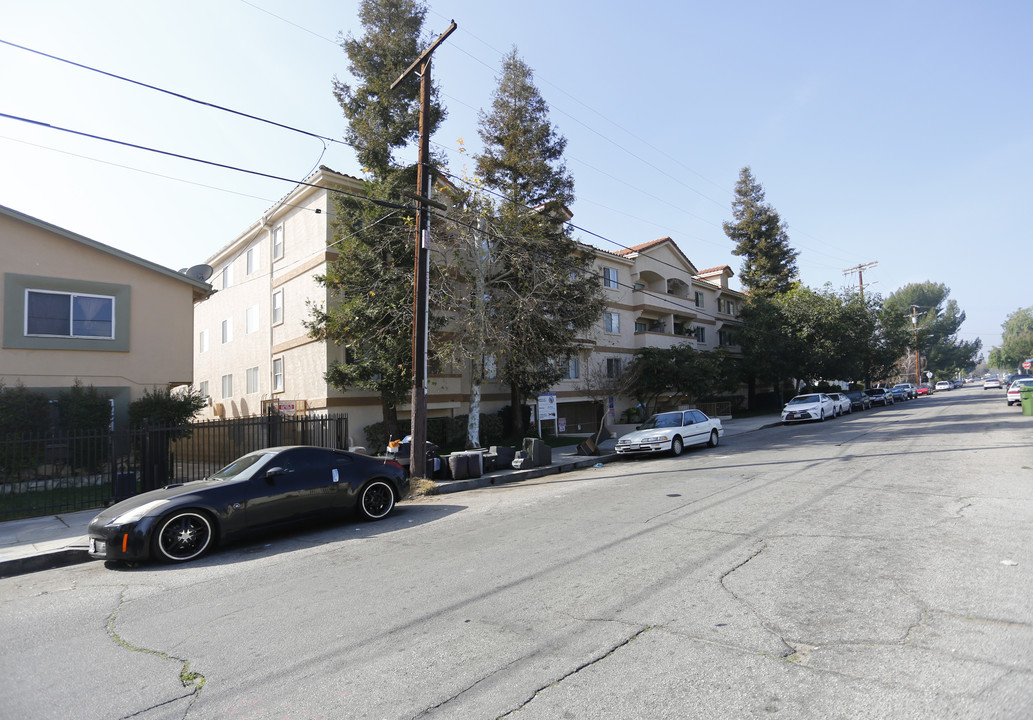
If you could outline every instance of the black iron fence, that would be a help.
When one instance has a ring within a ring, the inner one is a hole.
[[[139,493],[169,484],[204,478],[240,456],[254,450],[284,445],[308,445],[347,449],[348,439],[348,415],[289,417],[273,414],[267,416],[201,422],[172,427],[146,425],[128,430],[101,433],[29,434],[0,438],[0,521],[102,507]]]

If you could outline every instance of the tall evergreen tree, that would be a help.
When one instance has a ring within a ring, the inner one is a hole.
[[[1027,308],[1019,309],[1008,315],[1006,322],[1002,326],[1002,345],[991,349],[989,359],[991,366],[995,368],[1019,370],[1022,362],[1033,357],[1033,306]]]
[[[735,189],[735,197],[732,203],[734,223],[723,222],[724,233],[737,244],[732,253],[744,259],[740,274],[744,288],[752,297],[770,297],[787,292],[792,286],[798,274],[796,260],[798,253],[790,247],[787,230],[777,211],[765,201],[765,193],[748,166],[741,170]]]
[[[973,366],[982,345],[979,339],[970,342],[958,339],[957,334],[966,316],[954,299],[948,299],[951,290],[944,284],[927,281],[907,285],[899,289],[886,298],[882,311],[883,323],[888,327],[895,327],[908,338],[906,346],[914,347],[914,329],[911,318],[913,306],[918,317],[917,324],[918,347],[925,366],[931,371],[947,377]]]
[[[359,7],[359,18],[364,30],[363,36],[357,39],[350,35],[341,39],[340,44],[350,60],[349,70],[357,83],[353,86],[334,77],[333,92],[348,121],[345,139],[355,147],[360,162],[367,171],[379,176],[394,169],[393,151],[418,138],[420,107],[418,81],[405,82],[392,90],[391,85],[420,54],[427,46],[421,39],[427,8],[421,0],[362,0]],[[440,105],[438,87],[432,84],[428,116],[431,135],[445,117],[445,109]]]
[[[550,123],[547,105],[534,83],[532,71],[513,49],[506,57],[490,113],[480,112],[479,131],[485,151],[476,158],[476,168],[485,185],[505,197],[496,210],[486,286],[491,316],[491,340],[501,380],[510,385],[514,432],[522,433],[521,399],[548,389],[562,378],[565,363],[578,351],[578,340],[598,319],[602,313],[601,284],[592,271],[592,253],[574,241],[566,225],[568,206],[574,199],[574,182],[563,161],[566,140]]]
[[[358,40],[350,35],[341,40],[355,85],[334,79],[333,92],[349,125],[344,138],[354,146],[367,175],[363,198],[336,195],[332,225],[334,242],[341,250],[324,275],[315,278],[327,290],[328,306],[313,306],[307,326],[312,336],[341,347],[340,355],[325,375],[326,382],[338,389],[364,388],[379,393],[387,435],[399,436],[396,407],[406,399],[412,383],[413,263],[415,244],[415,211],[389,210],[373,201],[404,202],[402,192],[416,187],[416,168],[396,166],[392,153],[419,136],[419,87],[415,79],[390,90],[391,85],[428,46],[422,37],[427,7],[421,0],[361,0],[358,14],[365,33]],[[445,115],[434,86],[429,116],[431,133]]]

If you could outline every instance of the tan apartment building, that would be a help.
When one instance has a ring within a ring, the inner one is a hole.
[[[128,404],[151,388],[192,384],[193,305],[211,292],[207,283],[0,205],[0,255],[3,259],[1,308],[4,331],[0,348],[0,379],[8,387],[20,384],[54,398],[79,380],[113,398],[116,421],[127,418]]]
[[[210,398],[209,417],[241,417],[276,410],[290,413],[347,412],[352,445],[365,445],[364,427],[382,420],[380,398],[365,390],[341,391],[327,385],[323,376],[333,362],[344,359],[343,349],[311,338],[304,324],[311,316],[311,305],[326,306],[327,292],[314,280],[338,254],[332,245],[333,190],[361,193],[361,180],[322,167],[207,261],[215,271],[210,281],[216,292],[195,307],[194,367],[195,383]],[[638,348],[649,345],[666,347],[689,340],[702,350],[717,346],[733,324],[740,295],[727,287],[731,271],[724,267],[699,273],[669,237],[618,253],[594,251],[608,310],[593,336],[585,340],[583,355],[571,363],[568,377],[556,387],[558,406],[569,432],[588,432],[595,427],[598,403],[585,392],[582,370],[598,362],[618,373]],[[432,369],[428,381],[428,417],[455,416],[469,412],[471,368]],[[492,413],[510,403],[509,388],[489,378],[481,390],[481,413]],[[611,410],[616,418],[630,400],[615,398]],[[405,424],[410,407],[398,407],[400,420]]]
[[[566,378],[556,387],[558,424],[563,432],[586,432],[594,429],[598,403],[603,402],[607,425],[618,424],[624,411],[635,404],[631,398],[610,396],[600,392],[627,367],[638,350],[648,347],[668,348],[687,342],[702,352],[724,346],[734,353],[738,351],[734,333],[743,295],[728,286],[733,273],[727,265],[699,271],[671,238],[666,237],[612,253],[596,250],[595,265],[603,287],[605,310],[592,335],[587,338],[581,355],[570,364]]]

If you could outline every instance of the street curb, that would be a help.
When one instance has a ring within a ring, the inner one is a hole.
[[[92,560],[87,549],[70,548],[27,557],[19,558],[0,562],[0,578],[6,578],[62,567],[88,562]]]
[[[504,475],[490,475],[462,480],[444,481],[435,482],[436,494],[448,494],[486,487],[494,486],[552,475],[595,466],[597,464],[611,462],[619,457],[614,453],[600,456],[589,456],[584,459],[559,463],[546,466],[515,471]]]

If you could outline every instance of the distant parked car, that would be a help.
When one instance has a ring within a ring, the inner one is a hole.
[[[990,389],[1001,389],[1002,385],[1000,379],[996,378],[989,378],[984,380],[983,385],[983,390]]]
[[[909,399],[909,393],[907,389],[898,385],[891,388],[889,390],[893,397],[895,402],[903,402]]]
[[[836,416],[836,406],[831,397],[823,393],[799,395],[791,399],[785,406],[781,415],[782,423],[809,421],[815,420],[822,421]]]
[[[890,392],[884,388],[869,388],[864,391],[870,398],[872,405],[879,404],[885,406],[894,405],[894,398],[891,392]]]
[[[695,408],[690,410],[665,412],[653,415],[634,431],[621,437],[616,444],[616,453],[623,455],[668,452],[676,456],[681,454],[684,447],[698,445],[717,446],[724,431],[720,419],[710,417]]]
[[[835,405],[836,415],[841,416],[852,412],[852,404],[849,398],[845,394],[837,393],[828,393],[828,396],[834,401]]]
[[[917,398],[917,388],[914,384],[910,383],[899,383],[894,386],[893,390],[897,390],[899,388],[906,391],[906,395],[905,399],[913,399]]]
[[[1018,403],[1021,403],[1020,389],[1024,386],[1029,387],[1033,387],[1033,378],[1019,378],[1012,382],[1007,391],[1006,397],[1008,406]]]
[[[933,389],[930,385],[926,384],[922,384],[917,387],[916,392],[919,396],[925,395],[929,395],[933,394]]]
[[[866,410],[871,408],[871,400],[869,396],[862,391],[852,391],[845,394],[851,402],[852,408],[854,410]]]
[[[948,391],[953,389],[953,383],[949,381],[945,380],[941,380],[936,383],[935,388],[936,391]]]

